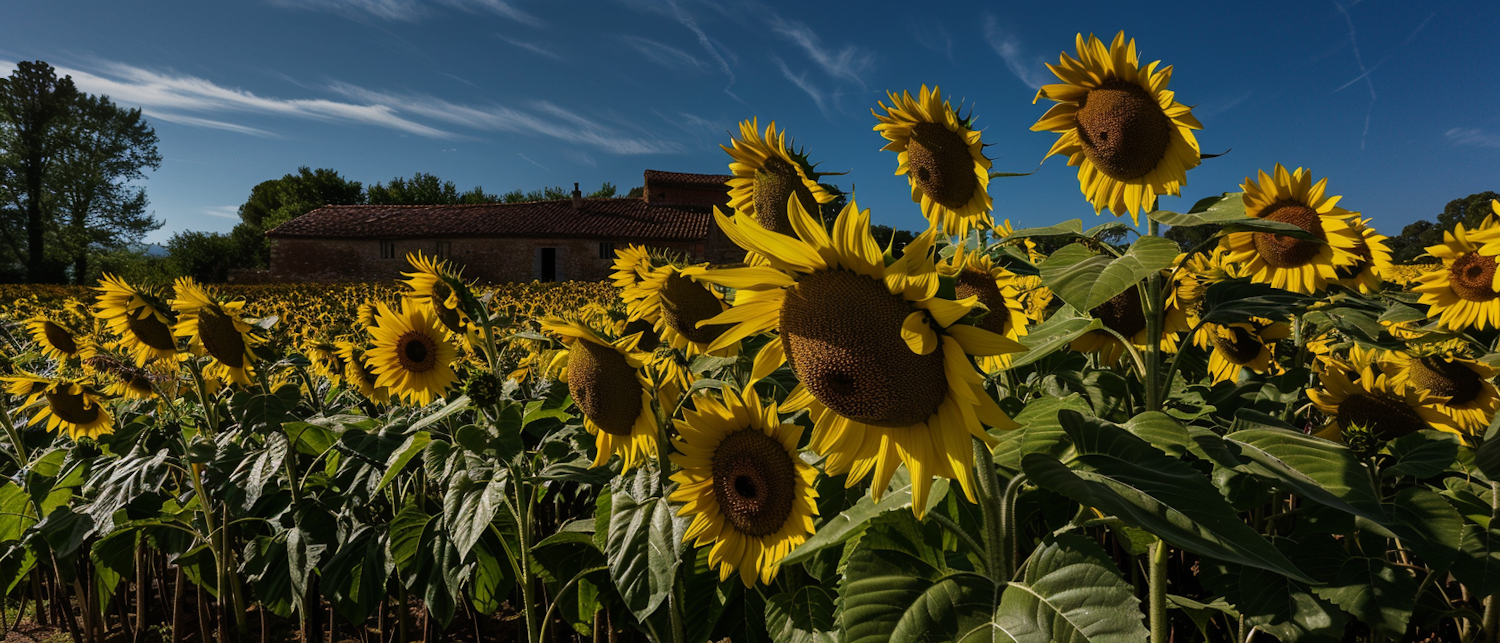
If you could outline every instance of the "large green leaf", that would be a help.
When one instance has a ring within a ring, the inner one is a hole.
[[[1500,592],[1500,530],[1485,527],[1472,523],[1465,523],[1463,529],[1463,536],[1458,560],[1450,570],[1453,576],[1468,588],[1471,594],[1482,596],[1489,596]]]
[[[1067,236],[1081,236],[1083,232],[1082,219],[1073,219],[1051,226],[1043,227],[1027,228],[1015,231],[1006,237],[1007,240],[1016,239]]]
[[[430,434],[425,431],[417,431],[408,436],[401,446],[391,455],[386,464],[386,470],[377,487],[377,491],[382,490],[392,482],[413,459],[422,452],[425,447],[431,440]]]
[[[362,624],[381,604],[385,597],[387,584],[386,546],[375,529],[367,525],[358,525],[328,561],[322,566],[319,585],[324,596],[339,614],[356,626]]]
[[[1345,512],[1378,520],[1382,518],[1378,495],[1371,482],[1368,471],[1355,454],[1343,445],[1279,428],[1257,428],[1233,432],[1224,438],[1227,449],[1239,458],[1239,467],[1233,462],[1218,462],[1222,466],[1228,466],[1265,479],[1284,490]],[[1200,435],[1199,443],[1213,438]]]
[[[465,557],[487,529],[504,503],[504,485],[501,480],[481,481],[473,480],[467,471],[459,471],[449,482],[449,487],[444,499],[444,516],[453,544],[458,550],[460,557]]]
[[[474,570],[470,579],[470,597],[475,610],[482,614],[492,614],[499,610],[502,603],[510,593],[515,583],[514,575],[507,554],[501,546],[500,541],[493,533],[487,532],[472,549],[475,562]]]
[[[1030,329],[1028,335],[1021,337],[1018,341],[1028,348],[1027,352],[1016,355],[1010,368],[1015,369],[1032,364],[1057,351],[1065,348],[1073,341],[1087,332],[1102,328],[1103,321],[1079,314],[1073,307],[1065,305],[1044,322]]]
[[[1067,496],[1077,502],[1109,512],[1133,527],[1144,529],[1178,547],[1207,556],[1274,571],[1301,580],[1313,582],[1257,532],[1245,524],[1201,472],[1181,460],[1170,457],[1143,440],[1113,424],[1065,410],[1059,416],[1078,453],[1071,466],[1045,454],[1033,453],[1023,457],[1023,466],[1030,480],[1039,485]]]
[[[1097,543],[1077,535],[1065,535],[1044,542],[1026,563],[1024,577],[1006,586],[991,629],[1003,632],[1017,643],[1133,643],[1147,641],[1148,635],[1133,587],[1122,578],[1117,567]]]
[[[784,592],[771,597],[766,604],[766,625],[775,643],[837,643],[837,631],[834,621],[834,598],[827,589],[813,584],[799,588],[792,592]]]
[[[1437,569],[1446,569],[1458,558],[1458,551],[1463,539],[1463,519],[1453,507],[1439,494],[1425,487],[1408,487],[1398,492],[1392,502],[1386,505],[1386,513],[1391,517],[1384,525],[1408,547],[1417,553],[1430,566]]]
[[[136,549],[139,543],[140,531],[135,529],[124,529],[115,532],[95,542],[90,548],[89,557],[93,564],[94,573],[92,583],[99,609],[104,610],[108,608],[120,581],[134,570]]]
[[[1205,322],[1223,324],[1244,322],[1254,317],[1280,321],[1286,320],[1314,301],[1307,296],[1276,288],[1268,284],[1250,282],[1243,280],[1229,280],[1210,285],[1205,293],[1201,319]]]
[[[286,536],[284,532],[273,537],[257,536],[247,544],[242,568],[246,579],[252,583],[257,601],[262,607],[283,618],[289,618],[300,605],[303,595],[293,588],[287,559]]]
[[[868,492],[849,509],[827,519],[806,542],[798,546],[782,561],[784,565],[804,562],[810,560],[821,550],[841,544],[863,532],[870,521],[885,513],[910,508],[912,501],[909,475],[903,465],[893,476],[891,485],[877,503]],[[940,478],[933,482],[929,495],[928,507],[929,511],[946,496],[948,480]]]
[[[610,573],[627,607],[644,621],[664,602],[672,588],[674,579],[681,560],[682,537],[687,524],[676,516],[669,504],[657,497],[647,495],[639,490],[619,489],[613,495],[608,527],[607,550]]]
[[[910,512],[902,511],[884,515],[874,521],[847,558],[840,594],[840,643],[884,643],[894,641],[951,641],[978,627],[994,613],[994,582],[970,572],[948,568],[942,549],[943,531],[932,522],[918,523]]]
[[[1176,227],[1187,227],[1212,224],[1220,224],[1241,220],[1246,218],[1242,192],[1233,192],[1202,199],[1195,203],[1187,213],[1159,210],[1148,213],[1148,217],[1166,225]]]
[[[1144,237],[1139,239],[1119,258],[1099,254],[1080,244],[1072,244],[1055,252],[1039,266],[1043,283],[1065,302],[1080,311],[1090,311],[1137,284],[1143,279],[1173,265],[1180,251],[1176,242],[1160,237]]]
[[[1246,622],[1276,637],[1283,643],[1308,643],[1318,641],[1339,641],[1348,616],[1330,602],[1312,593],[1307,585],[1272,571],[1205,560],[1200,565],[1205,585],[1223,595],[1245,617]]]
[[[1360,556],[1347,558],[1331,584],[1311,588],[1314,593],[1332,602],[1374,629],[1390,637],[1400,638],[1405,632],[1417,599],[1417,581],[1408,569],[1396,566],[1382,559]]]
[[[1456,462],[1463,447],[1461,439],[1455,434],[1432,430],[1424,430],[1397,438],[1386,445],[1382,451],[1394,460],[1381,470],[1383,476],[1405,475],[1420,479],[1432,478],[1443,473]]]

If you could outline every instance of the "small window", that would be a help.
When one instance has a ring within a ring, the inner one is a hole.
[[[599,257],[602,259],[615,259],[615,244],[611,242],[601,242],[599,245]]]
[[[439,259],[447,259],[451,257],[452,253],[451,246],[451,242],[441,241],[436,244],[435,256]]]
[[[394,241],[382,240],[380,243],[380,257],[383,259],[393,259],[397,258]]]

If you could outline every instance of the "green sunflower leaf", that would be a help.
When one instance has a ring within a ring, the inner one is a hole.
[[[1123,255],[1118,258],[1099,254],[1080,244],[1072,244],[1055,252],[1039,266],[1043,283],[1065,302],[1080,311],[1090,311],[1137,284],[1147,277],[1173,265],[1180,251],[1176,242],[1160,237],[1143,237],[1132,244]]]
[[[993,622],[985,626],[1019,643],[1136,643],[1146,641],[1149,634],[1142,622],[1144,617],[1133,587],[1122,578],[1118,569],[1097,543],[1077,535],[1064,535],[1048,541],[1035,551],[1025,565],[1024,577],[1006,585]],[[963,641],[1007,639],[973,631]]]

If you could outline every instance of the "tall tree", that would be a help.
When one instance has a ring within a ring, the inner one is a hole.
[[[364,187],[360,182],[346,179],[333,169],[323,168],[314,170],[302,165],[295,173],[286,174],[282,178],[265,181],[253,187],[250,196],[238,211],[241,221],[228,236],[234,237],[235,259],[243,267],[263,267],[269,265],[269,245],[263,234],[283,223],[324,205],[349,205],[365,203]]]
[[[90,278],[88,257],[102,251],[118,250],[141,241],[146,233],[161,227],[162,223],[147,212],[147,200],[144,187],[134,183],[145,178],[144,170],[158,168],[161,163],[156,134],[143,118],[140,109],[123,109],[104,96],[81,95],[73,102],[58,128],[59,143],[53,168],[47,177],[47,188],[56,200],[62,246],[70,256],[74,283],[85,283]]]
[[[45,180],[58,149],[57,124],[66,117],[79,94],[70,77],[59,79],[51,66],[41,61],[22,61],[8,78],[0,79],[0,139],[4,146],[4,174],[0,179],[11,185],[8,190],[18,211],[24,213],[26,278],[31,282],[52,281],[58,276],[55,267],[48,264],[45,252],[50,209]]]

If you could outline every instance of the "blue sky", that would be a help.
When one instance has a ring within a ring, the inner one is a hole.
[[[1197,136],[1205,153],[1233,151],[1190,172],[1183,199],[1164,199],[1161,208],[1182,209],[1199,197],[1235,189],[1244,177],[1278,162],[1309,167],[1387,235],[1418,218],[1433,218],[1449,199],[1500,186],[1500,10],[1491,2],[1402,2],[1394,0],[1163,4],[1144,11],[1139,3],[863,3],[634,0],[615,2],[504,0],[272,0],[144,2],[109,0],[10,0],[0,5],[0,73],[8,74],[18,60],[42,59],[72,75],[81,88],[145,110],[158,131],[164,163],[146,182],[153,209],[167,224],[150,238],[160,242],[179,229],[229,230],[252,186],[304,166],[330,167],[367,184],[421,171],[496,193],[559,184],[638,186],[644,169],[723,173],[729,158],[717,147],[742,118],[773,119],[792,133],[824,170],[850,173],[833,179],[873,210],[875,222],[911,228],[924,226],[892,153],[884,152],[869,111],[887,92],[934,84],[972,106],[997,172],[1035,169],[1056,135],[1028,131],[1047,106],[1031,104],[1036,86],[1050,80],[1043,61],[1055,62],[1079,32],[1134,37],[1144,59],[1175,66],[1172,88],[1206,126]],[[1064,158],[1052,158],[1034,176],[992,181],[997,216],[1025,227],[1092,215]]]

